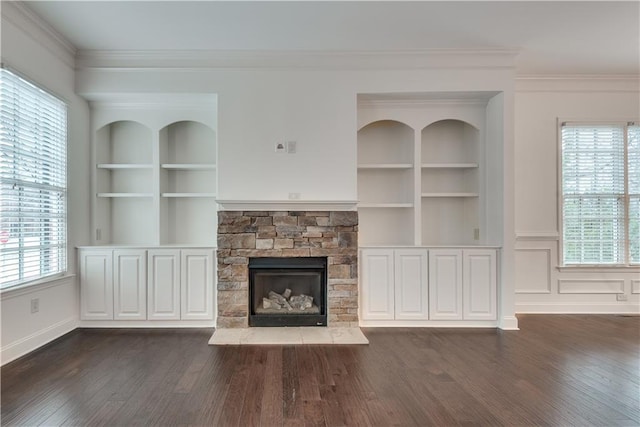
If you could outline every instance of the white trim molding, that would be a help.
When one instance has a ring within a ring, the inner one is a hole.
[[[105,320],[81,320],[77,323],[79,328],[94,328],[98,329],[103,328],[147,328],[151,329],[156,328],[215,328],[216,324],[215,320]]]
[[[583,93],[587,92],[640,92],[640,75],[517,75],[515,81],[515,93],[538,92],[579,92]]]
[[[546,289],[518,289],[517,283],[515,293],[518,294],[550,294],[551,292],[552,273],[551,260],[551,248],[516,248],[516,267],[517,265],[517,259],[518,253],[527,252],[544,252],[546,256],[545,258],[546,266]],[[516,269],[516,278],[518,279],[517,275],[518,273]]]
[[[2,301],[21,296],[44,290],[48,288],[69,284],[76,280],[75,274],[69,274],[65,275],[58,275],[51,277],[44,278],[39,280],[0,290],[0,300]]]
[[[0,352],[0,366],[12,361],[30,352],[35,350],[44,345],[76,329],[78,320],[75,316],[61,321],[46,328],[38,331],[6,346],[3,346]]]
[[[527,314],[630,314],[635,315],[640,314],[640,304],[627,303],[625,304],[579,303],[523,303],[521,304],[516,304],[516,313]]]
[[[231,211],[355,211],[357,206],[357,201],[349,200],[339,201],[331,200],[217,200],[220,210]]]
[[[504,316],[500,318],[500,319],[498,327],[503,330],[519,330],[518,324],[518,320],[516,316]]]
[[[613,280],[597,279],[558,279],[558,294],[624,294],[624,280],[620,279]]]
[[[3,1],[1,9],[2,18],[15,25],[36,42],[59,58],[68,66],[73,69],[75,66],[75,61],[76,49],[74,45],[48,23],[41,18],[29,8],[27,2],[15,1]]]
[[[119,50],[79,50],[76,56],[76,68],[83,69],[119,68],[124,69],[136,68],[203,69],[235,69],[267,68],[278,69],[288,68],[309,69],[317,68],[324,69],[424,69],[445,68],[468,69],[513,69],[518,51],[513,49],[421,49],[411,50],[350,51],[346,50],[285,50],[281,51],[273,50],[136,50],[127,51]]]
[[[112,93],[102,99],[91,99],[88,105],[92,108],[105,109],[130,110],[140,110],[159,109],[163,110],[172,109],[180,110],[191,109],[217,109],[218,97],[216,93],[207,93],[193,94],[185,93],[159,94],[139,93],[117,94]]]
[[[361,327],[404,327],[409,328],[414,327],[425,328],[423,327],[442,328],[491,328],[495,329],[497,325],[495,320],[487,321],[463,321],[457,320],[453,321],[431,320],[397,320],[360,320],[359,325]]]
[[[516,241],[557,241],[560,239],[560,235],[558,231],[516,231]]]

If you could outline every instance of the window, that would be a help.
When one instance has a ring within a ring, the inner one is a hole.
[[[561,134],[561,145],[562,239],[564,265],[627,265],[640,263],[640,127],[632,123],[599,125],[563,123]]]
[[[0,288],[5,288],[66,271],[66,168],[67,112],[65,103],[6,69],[0,69]]]

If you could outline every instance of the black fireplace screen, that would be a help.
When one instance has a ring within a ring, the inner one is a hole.
[[[304,258],[250,258],[249,263],[249,289],[250,301],[249,326],[327,326],[327,258],[307,257]]]

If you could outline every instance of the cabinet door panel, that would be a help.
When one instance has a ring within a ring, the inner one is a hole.
[[[214,304],[213,287],[213,276],[214,272],[213,265],[213,251],[209,250],[181,250],[181,319],[185,320],[196,319],[213,319],[213,308]]]
[[[395,251],[394,263],[395,279],[395,319],[401,320],[405,319],[409,320],[413,319],[428,320],[428,297],[427,274],[427,251],[420,249],[411,249],[401,250],[399,249]]]
[[[361,252],[362,264],[361,290],[362,296],[362,301],[361,316],[363,320],[394,320],[394,295],[393,250],[381,249],[368,249]]]
[[[119,320],[143,320],[147,318],[146,313],[146,289],[147,285],[146,272],[146,251],[142,250],[114,250],[114,319]]]
[[[463,250],[463,305],[464,311],[463,316],[465,320],[497,320],[497,280],[496,251],[492,250],[472,249],[474,250]]]
[[[176,320],[180,319],[180,250],[166,249],[148,251],[148,320]]]
[[[462,320],[462,250],[437,249],[429,251],[429,311],[431,320]]]
[[[82,250],[80,253],[80,277],[81,299],[81,320],[113,320],[113,300],[112,251],[96,250]]]

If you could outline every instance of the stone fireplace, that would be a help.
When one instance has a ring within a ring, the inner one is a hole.
[[[326,260],[326,304],[326,324],[330,327],[358,327],[358,305],[357,250],[358,216],[356,211],[219,211],[218,215],[217,286],[218,315],[217,328],[245,328],[249,326],[249,319],[254,307],[249,288],[249,262],[261,265],[267,259],[291,259],[295,265],[295,259]]]

